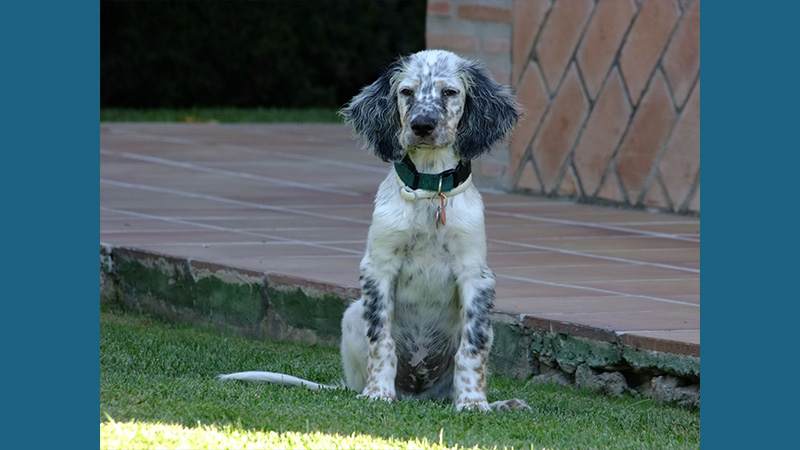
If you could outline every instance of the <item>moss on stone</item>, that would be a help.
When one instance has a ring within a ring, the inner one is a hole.
[[[341,338],[341,321],[348,302],[344,299],[328,293],[306,293],[300,287],[270,286],[266,289],[270,308],[274,309],[287,325],[297,328],[315,330],[318,336],[324,338]]]
[[[527,378],[532,375],[532,370],[528,350],[528,338],[524,333],[521,327],[517,325],[499,322],[493,324],[494,337],[489,360],[492,372],[497,372],[523,379]]]
[[[263,308],[262,285],[254,283],[233,283],[224,281],[214,276],[208,276],[195,281],[192,288],[195,299],[195,307],[200,314],[207,315],[213,322],[229,322],[235,325],[242,325],[259,323],[263,317]]]
[[[691,379],[699,379],[700,375],[700,359],[692,356],[673,354],[647,350],[638,349],[633,347],[625,346],[623,349],[623,355],[628,364],[636,370],[656,368],[664,372],[683,377],[688,377]]]
[[[617,344],[558,333],[548,333],[534,332],[531,338],[531,344],[530,348],[533,356],[543,357],[555,361],[566,371],[572,373],[578,365],[585,364],[591,367],[602,368],[617,365],[622,359],[622,352]]]
[[[191,286],[191,278],[186,276],[186,268],[163,261],[150,261],[155,264],[144,264],[138,259],[125,259],[116,263],[116,268],[121,288],[128,296],[135,298],[144,295],[160,299],[171,305],[179,307],[194,307],[194,301]]]

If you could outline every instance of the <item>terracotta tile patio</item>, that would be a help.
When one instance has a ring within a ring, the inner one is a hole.
[[[390,166],[358,150],[346,126],[336,125],[102,124],[100,128],[101,242],[260,272],[270,272],[346,287],[358,287],[358,267],[370,223],[373,195]],[[490,268],[498,275],[496,310],[526,316],[526,323],[614,333],[627,343],[642,348],[699,356],[700,223],[699,218],[601,207],[484,190]]]

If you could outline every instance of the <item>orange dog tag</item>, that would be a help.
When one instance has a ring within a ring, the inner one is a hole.
[[[445,195],[440,193],[441,201],[441,206],[439,207],[439,211],[438,215],[439,221],[443,227],[446,223],[446,197]]]

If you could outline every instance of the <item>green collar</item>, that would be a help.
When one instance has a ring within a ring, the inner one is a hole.
[[[405,185],[414,190],[419,189],[436,192],[448,192],[464,182],[471,175],[471,165],[470,161],[460,161],[456,168],[452,169],[436,174],[431,174],[419,173],[407,154],[402,161],[394,162],[395,171]]]

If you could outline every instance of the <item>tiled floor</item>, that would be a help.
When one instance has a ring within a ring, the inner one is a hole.
[[[358,269],[370,221],[373,195],[390,166],[356,148],[348,130],[342,125],[259,125],[131,124],[102,123],[100,129],[101,242],[113,245],[130,247],[265,272],[274,272],[342,286],[358,286]],[[615,209],[498,192],[484,192],[490,265],[498,277],[496,310],[529,316],[531,323],[613,333],[640,347],[699,356],[700,222],[698,218]]]

